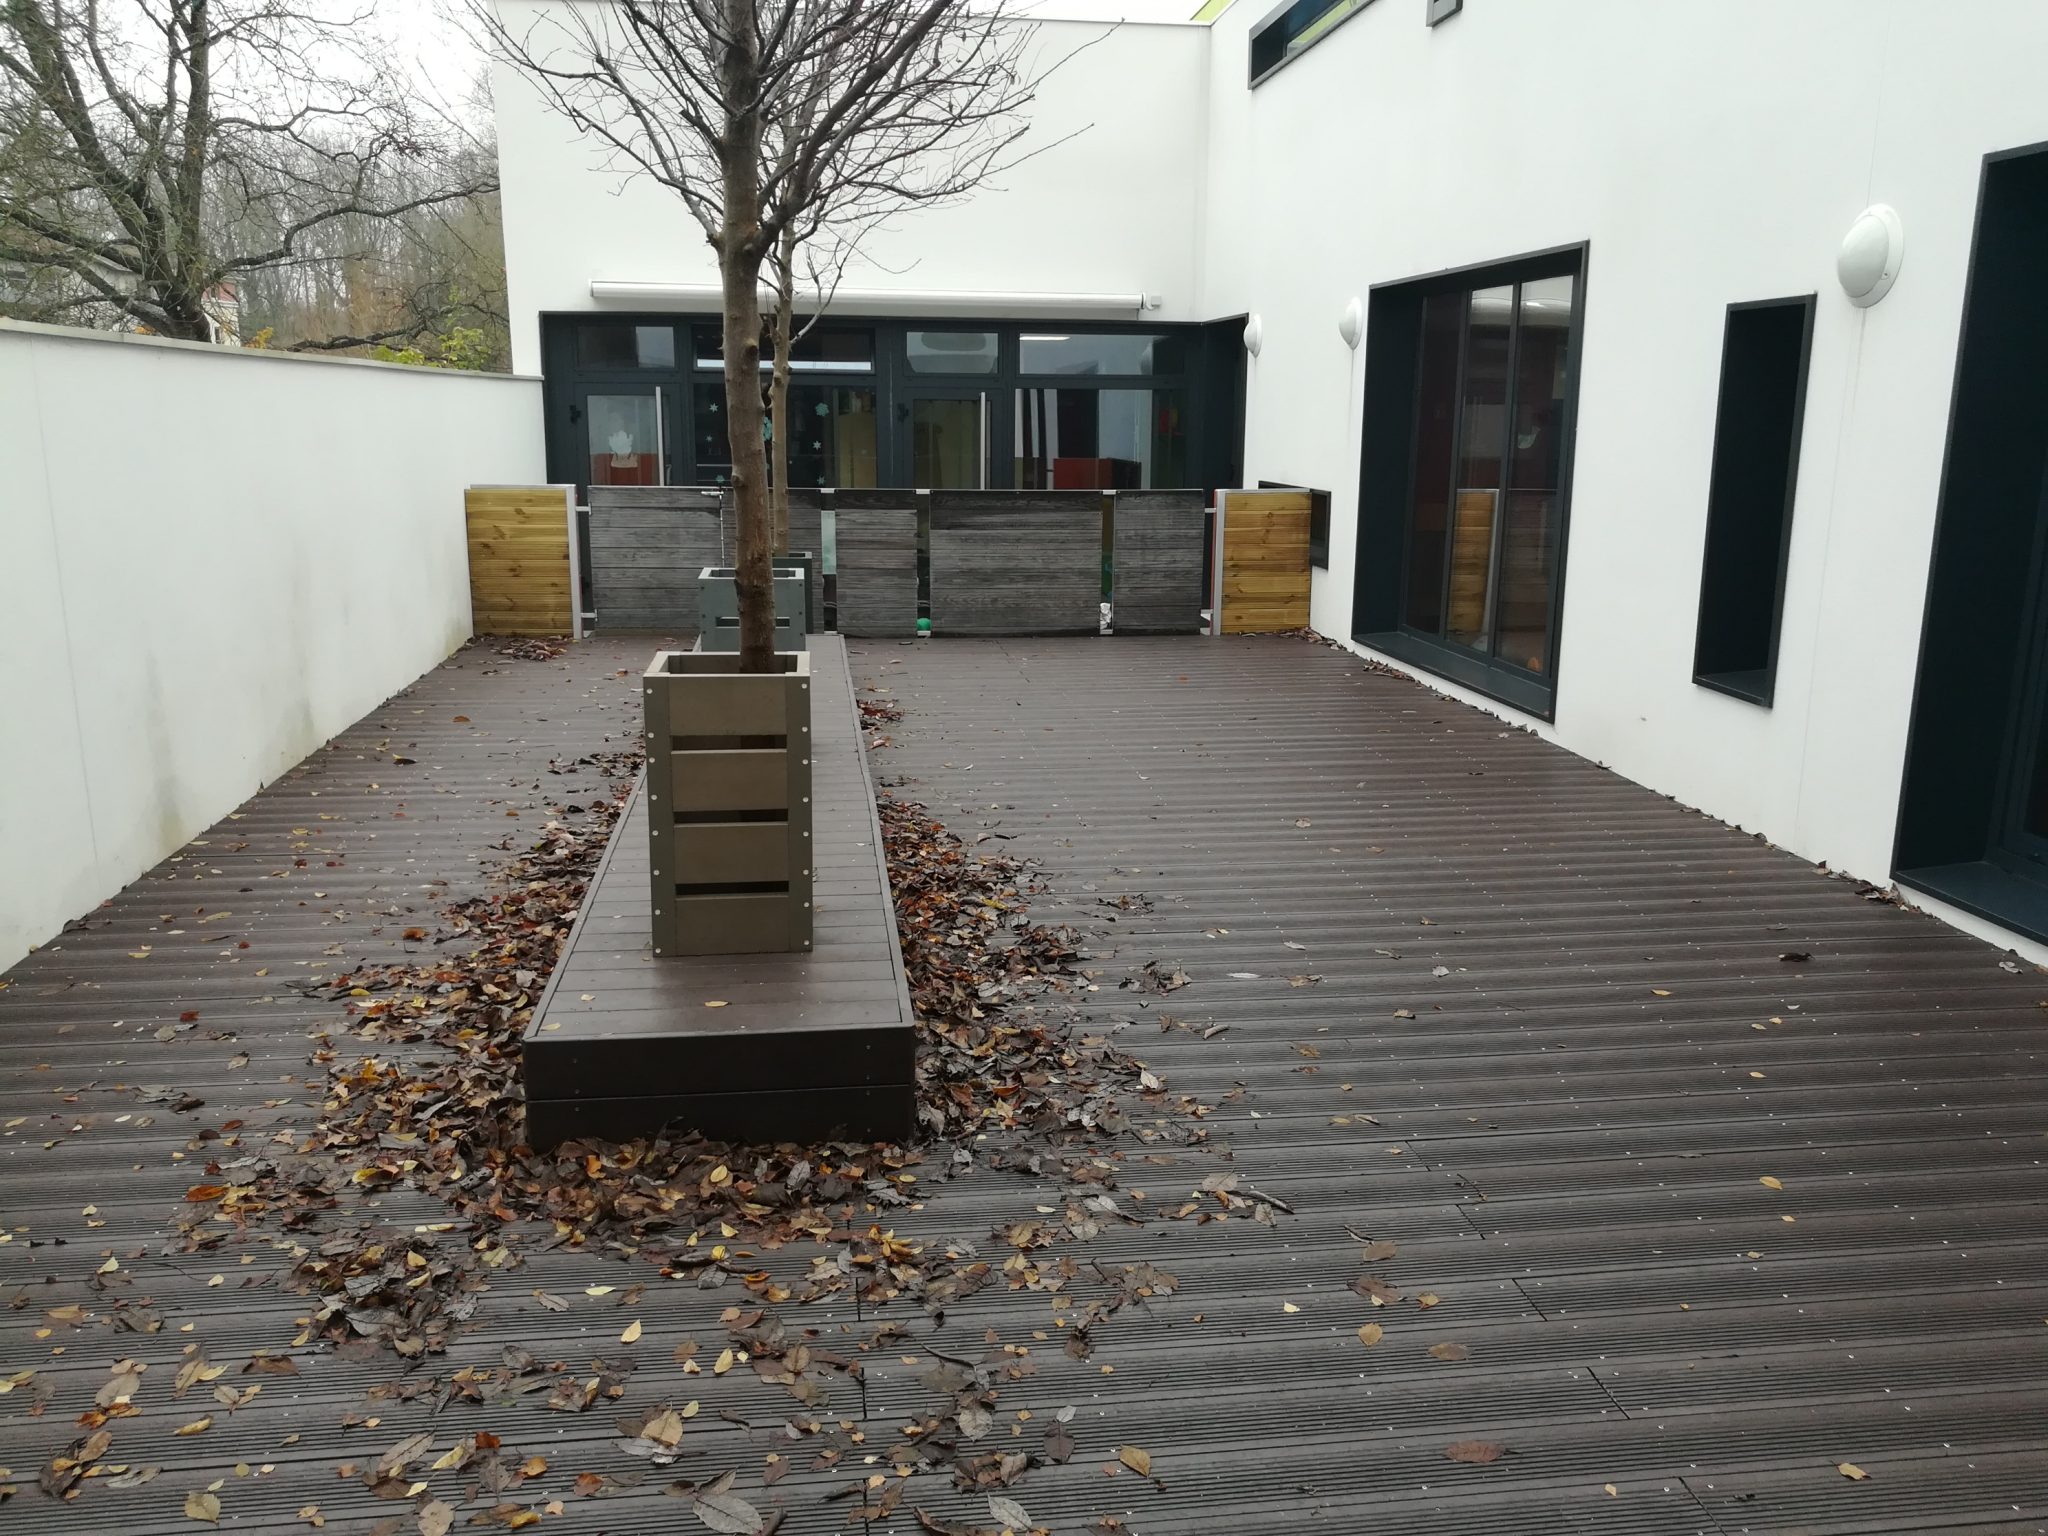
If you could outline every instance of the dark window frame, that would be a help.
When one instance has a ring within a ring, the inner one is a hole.
[[[1307,53],[1372,6],[1375,0],[1283,0],[1251,27],[1248,39],[1248,88],[1255,88]],[[1291,51],[1288,45],[1348,5],[1349,9],[1336,17],[1305,45]]]
[[[1369,297],[1352,629],[1355,641],[1542,720],[1554,721],[1565,612],[1572,496],[1583,360],[1591,242],[1579,242],[1373,285]],[[1559,275],[1574,279],[1572,329],[1566,352],[1567,381],[1559,467],[1557,550],[1544,669],[1537,674],[1408,627],[1404,618],[1416,469],[1414,439],[1419,403],[1421,301],[1432,294],[1530,282]]]
[[[1818,295],[1807,294],[1729,304],[1725,316],[1698,611],[1696,621],[1693,681],[1696,685],[1767,709],[1773,706],[1780,647]],[[1726,623],[1720,594],[1709,589],[1717,576],[1728,579],[1725,561],[1716,561],[1716,534],[1740,536],[1734,521],[1755,511],[1732,506],[1725,452],[1729,447],[1731,389],[1746,389],[1743,379],[1730,377],[1731,354],[1741,316],[1796,309],[1802,318],[1790,407],[1790,436],[1782,486],[1774,489],[1773,502],[1778,520],[1768,638],[1762,669],[1706,669],[1702,659],[1722,640],[1715,630]]]
[[[1461,11],[1464,0],[1427,0],[1427,26],[1434,27]]]

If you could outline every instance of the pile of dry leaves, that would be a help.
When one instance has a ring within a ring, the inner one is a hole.
[[[887,798],[879,805],[905,963],[918,1022],[917,1108],[924,1146],[738,1146],[681,1134],[620,1145],[572,1143],[546,1153],[526,1147],[519,1066],[522,1037],[628,791],[629,759],[606,760],[614,792],[591,805],[565,807],[496,875],[491,893],[447,908],[442,955],[423,964],[365,967],[323,983],[316,995],[345,1002],[351,1023],[323,1039],[316,1056],[329,1081],[318,1131],[297,1148],[301,1160],[235,1187],[246,1211],[277,1204],[331,1211],[349,1196],[404,1185],[448,1201],[457,1236],[350,1226],[307,1248],[294,1278],[320,1298],[315,1327],[334,1340],[378,1339],[406,1355],[440,1351],[496,1271],[534,1244],[591,1248],[657,1263],[665,1274],[716,1286],[734,1277],[770,1303],[856,1289],[869,1301],[909,1295],[938,1307],[988,1282],[989,1264],[898,1239],[886,1213],[975,1159],[1069,1180],[1079,1193],[1063,1218],[999,1236],[1020,1253],[1128,1216],[1111,1199],[1119,1157],[1105,1143],[1181,1145],[1200,1140],[1204,1106],[1169,1090],[1105,1036],[1086,1033],[1071,1000],[1079,935],[1029,918],[1027,869],[1019,860],[970,850],[917,805]],[[756,1258],[799,1242],[814,1249],[807,1268],[781,1276],[727,1257],[742,1250]],[[870,725],[895,717],[887,705],[866,709]],[[1254,1202],[1219,1187],[1220,1207]]]

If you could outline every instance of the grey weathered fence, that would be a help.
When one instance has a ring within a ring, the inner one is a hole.
[[[1183,491],[1120,491],[1113,498],[1112,588],[1113,626],[1118,632],[1185,633],[1199,630],[1204,577],[1203,552],[1207,507],[1203,493]]]
[[[922,613],[939,635],[1096,634],[1107,577],[1114,630],[1195,633],[1201,628],[1205,494],[1201,492],[792,490],[789,547],[816,551],[813,583],[832,573],[837,629],[852,636],[888,637],[912,635]],[[729,492],[691,488],[594,487],[591,493],[591,579],[599,628],[692,632],[698,624],[695,578],[702,565],[731,563],[737,527]],[[820,589],[813,585],[813,607],[823,613]]]
[[[1103,499],[1100,493],[941,491],[932,493],[929,515],[930,613],[934,633],[945,635],[1095,634],[1100,629],[1103,576]]]
[[[593,486],[590,491],[589,564],[592,595],[599,628],[617,630],[655,630],[675,634],[693,633],[699,628],[697,582],[701,568],[722,563],[720,493],[713,488]]]
[[[843,489],[832,494],[834,532],[836,628],[843,634],[859,637],[900,637],[914,632],[919,613],[919,512],[917,492]]]

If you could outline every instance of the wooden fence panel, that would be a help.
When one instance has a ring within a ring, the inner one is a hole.
[[[838,490],[832,498],[835,530],[837,629],[842,635],[899,638],[914,634],[918,612],[918,513],[912,491]]]
[[[1204,605],[1203,538],[1207,501],[1201,491],[1118,491],[1113,499],[1112,625],[1118,633],[1199,633],[1202,626],[1201,610]]]
[[[1224,492],[1218,542],[1216,607],[1218,633],[1258,633],[1305,628],[1309,622],[1310,569],[1309,548],[1311,497],[1308,491],[1233,491]]]
[[[573,488],[562,486],[473,486],[465,490],[465,511],[473,629],[482,635],[574,636],[577,631]]]
[[[932,494],[929,538],[930,602],[933,631],[939,635],[1095,634],[1099,632],[1103,551],[1103,499],[1100,492],[940,491]]]
[[[720,492],[698,488],[593,486],[590,491],[590,566],[597,626],[608,631],[655,631],[672,635],[694,635],[699,627],[697,579],[703,567],[721,564]]]

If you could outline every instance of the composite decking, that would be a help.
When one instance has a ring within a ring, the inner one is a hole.
[[[1177,1202],[1219,1166],[1292,1207],[1273,1222],[1106,1224],[1087,1251],[1101,1266],[1154,1262],[1179,1286],[1096,1326],[1090,1359],[1062,1351],[1053,1297],[996,1285],[909,1329],[815,1411],[886,1447],[934,1404],[928,1351],[1027,1350],[1031,1373],[1003,1382],[990,1445],[1034,1448],[1043,1421],[1068,1407],[1077,1453],[1006,1490],[1042,1527],[1167,1533],[2014,1532],[2048,1529],[2047,982],[2024,965],[1479,714],[1295,638],[855,643],[853,675],[904,706],[874,772],[966,836],[1041,861],[1038,915],[1069,918],[1090,935],[1084,1025],[1118,1035],[1171,1089],[1213,1102],[1208,1149],[1131,1151],[1115,1196],[1132,1210]],[[283,1152],[312,1123],[321,1074],[306,1058],[342,1013],[283,984],[421,948],[406,939],[554,806],[604,789],[586,755],[632,745],[646,641],[597,640],[548,663],[463,652],[12,972],[0,992],[1,1374],[38,1373],[0,1398],[0,1461],[21,1485],[70,1441],[117,1358],[147,1361],[138,1417],[114,1420],[109,1463],[162,1467],[154,1481],[55,1503],[27,1485],[0,1512],[19,1530],[193,1532],[183,1496],[220,1479],[224,1531],[307,1531],[310,1505],[339,1533],[413,1529],[413,1511],[337,1474],[411,1433],[492,1434],[549,1466],[519,1497],[552,1533],[702,1529],[666,1483],[738,1470],[738,1489],[797,1532],[915,1533],[912,1513],[995,1529],[987,1500],[923,1475],[891,1517],[864,1523],[844,1493],[861,1464],[761,1480],[792,1403],[748,1372],[684,1377],[670,1350],[686,1337],[716,1346],[736,1292],[654,1281],[629,1313],[600,1289],[653,1273],[567,1246],[535,1250],[480,1298],[471,1331],[418,1365],[290,1348],[308,1301],[278,1287],[295,1236],[260,1227],[201,1256],[165,1250],[166,1225],[205,1166]],[[615,1406],[565,1416],[523,1397],[472,1403],[398,1391],[521,1346],[549,1358],[617,1357],[628,1317],[644,1325],[639,1364]],[[981,1168],[887,1218],[901,1238],[1006,1251],[990,1234],[1064,1198],[1057,1182]],[[578,1472],[636,1473],[613,1417],[663,1399],[703,1399],[679,1464],[612,1498],[576,1499]],[[232,1412],[165,1383],[192,1345],[263,1393]],[[842,1350],[876,1325],[838,1302],[784,1310]],[[395,1225],[440,1221],[446,1207],[396,1190],[377,1198]],[[1151,961],[1191,979],[1164,996],[1119,987]],[[240,1374],[254,1349],[295,1353],[297,1377]],[[1121,1446],[1145,1448],[1154,1480],[1115,1470]],[[1400,1295],[1381,1308],[1349,1287],[1366,1272]],[[1501,1447],[1489,1465],[1447,1459],[1460,1441]]]

